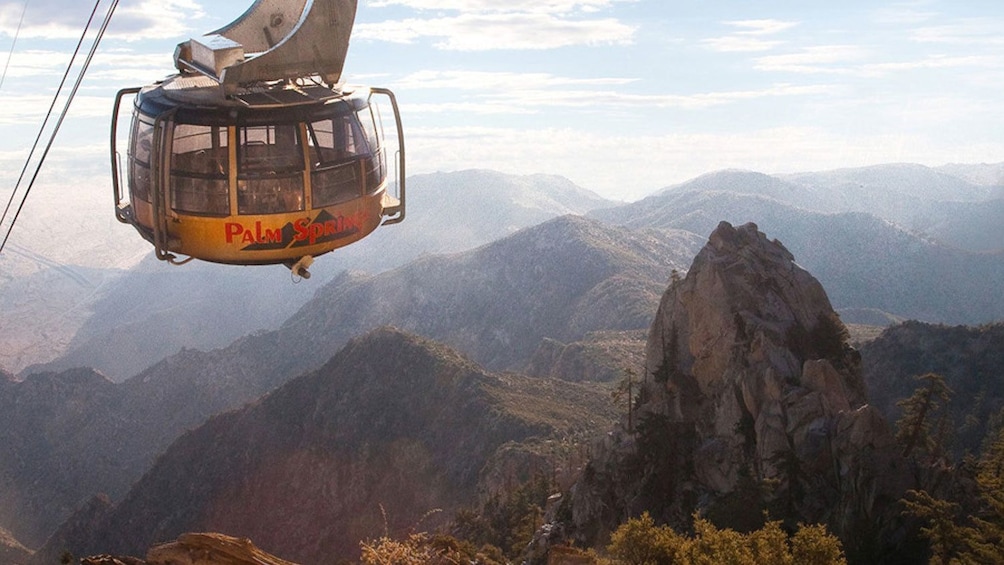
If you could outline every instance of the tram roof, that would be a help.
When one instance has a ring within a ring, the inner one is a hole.
[[[226,96],[219,83],[209,77],[182,74],[172,76],[156,84],[145,87],[136,99],[136,106],[146,115],[157,116],[169,111],[177,111],[173,119],[177,122],[210,125],[244,124],[255,125],[304,121],[354,112],[367,107],[370,91],[368,87],[341,86],[334,89],[318,84],[296,85],[281,83],[241,89],[232,95]]]

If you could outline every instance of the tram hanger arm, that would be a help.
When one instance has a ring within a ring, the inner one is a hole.
[[[318,75],[329,85],[337,84],[341,78],[357,7],[357,0],[257,0],[240,18],[204,37],[180,44],[175,54],[175,64],[181,71],[197,70],[216,78],[228,93],[236,91],[240,86],[260,82],[292,79]],[[239,56],[227,55],[236,61],[219,69],[214,58],[221,52],[212,46],[220,37],[239,46],[242,50]],[[255,55],[244,58],[245,53]]]

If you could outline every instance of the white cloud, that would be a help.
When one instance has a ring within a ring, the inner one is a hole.
[[[2,106],[0,113],[0,125],[39,125],[52,104],[52,95],[31,94],[25,95],[5,96],[0,102]],[[107,118],[110,114],[110,106],[109,99],[105,96],[90,96],[77,94],[66,119],[93,118]],[[65,96],[58,100],[53,110],[53,120],[62,111],[65,101]]]
[[[723,22],[728,26],[740,29],[732,35],[706,39],[701,42],[716,52],[751,52],[766,51],[783,44],[784,41],[764,39],[764,37],[774,35],[795,27],[799,23],[769,19],[761,19],[757,20],[743,20]]]
[[[126,83],[131,84],[140,81],[148,83],[173,71],[173,62],[170,54],[151,54],[120,50],[99,50],[91,64],[88,71],[88,83],[103,82],[106,86],[109,80],[115,84]],[[25,50],[15,52],[11,58],[7,74],[7,79],[31,77],[36,88],[55,87],[70,61],[70,53],[38,50]],[[77,71],[84,58],[83,53],[75,61]],[[71,80],[77,75],[72,72]]]
[[[607,8],[618,2],[631,2],[636,0],[510,0],[506,2],[500,2],[496,0],[372,0],[366,5],[373,7],[401,6],[418,10],[441,11],[455,11],[465,13],[533,13],[566,14],[576,12],[592,13]]]
[[[892,72],[898,72],[918,70],[968,68],[984,69],[994,67],[1001,68],[1004,64],[1004,58],[998,57],[973,55],[969,56],[954,56],[934,55],[921,59],[910,61],[867,64],[860,67],[863,74],[872,75],[880,75]]]
[[[461,51],[482,51],[502,49],[527,50],[551,49],[560,47],[628,44],[632,42],[636,29],[612,18],[598,19],[566,19],[545,13],[514,13],[510,14],[470,14],[444,18],[395,20],[372,24],[357,23],[353,32],[354,38],[379,40],[400,43],[412,43],[423,38],[439,39],[434,45],[438,49]]]
[[[122,5],[117,11],[110,32],[110,36],[131,41],[140,41],[154,39],[168,39],[191,35],[193,31],[203,34],[204,30],[193,30],[190,23],[205,17],[205,13],[198,2],[191,0],[142,0],[137,2]]]
[[[760,89],[724,91],[688,94],[634,94],[621,91],[607,91],[600,93],[596,91],[570,90],[518,90],[514,96],[523,104],[535,107],[564,107],[595,108],[600,111],[607,111],[612,107],[631,108],[676,108],[693,110],[721,106],[754,99],[821,95],[832,92],[832,87],[824,85],[794,85],[782,84]],[[501,94],[489,94],[484,97],[499,104],[510,104],[514,97],[512,92]]]
[[[479,114],[511,114],[524,115],[538,113],[547,108],[559,107],[602,112],[606,112],[613,108],[633,108],[637,109],[660,108],[700,109],[726,105],[753,99],[826,95],[834,92],[833,86],[825,85],[802,85],[778,84],[758,89],[719,91],[688,94],[639,94],[628,92],[625,87],[638,81],[626,78],[590,78],[584,79],[558,76],[542,73],[503,73],[427,70],[411,74],[395,84],[396,89],[442,89],[469,93],[462,105],[456,103],[408,105],[409,113],[418,114],[424,112],[439,113],[464,111]]]
[[[108,36],[129,40],[142,40],[177,37],[189,30],[185,22],[205,16],[199,3],[193,0],[140,0],[136,2],[123,3],[117,8],[108,31]],[[79,39],[93,7],[90,3],[77,0],[34,0],[28,4],[19,34],[21,39]],[[0,33],[13,37],[18,28],[24,3],[20,1],[0,2]],[[96,12],[91,26],[92,30],[97,30],[111,3],[102,4]]]
[[[912,4],[905,4],[895,5],[878,9],[874,14],[873,18],[877,23],[888,24],[904,24],[911,25],[918,24],[929,21],[936,18],[939,14],[934,11],[923,9],[919,2]]]
[[[7,71],[7,78],[61,76],[70,58],[70,53],[39,50],[23,50],[12,53]]]
[[[759,19],[755,20],[741,20],[724,22],[725,24],[743,30],[737,33],[756,36],[777,34],[797,26],[799,22],[794,22],[769,19]]]
[[[558,86],[596,86],[603,87],[620,86],[634,82],[637,79],[617,78],[589,78],[585,79],[556,76],[548,73],[486,72],[478,71],[448,71],[426,70],[413,73],[396,82],[398,87],[417,89],[440,88],[455,90],[503,90],[508,91],[544,88]]]
[[[1004,37],[1001,33],[1004,21],[998,18],[980,18],[978,19],[962,19],[943,25],[921,27],[915,30],[912,35],[912,40],[923,43],[931,43],[974,46],[993,46],[998,47],[1004,44]]]
[[[714,51],[723,52],[760,52],[770,50],[784,43],[780,41],[773,41],[760,39],[753,37],[733,35],[715,38],[706,39],[701,42]]]
[[[799,52],[759,57],[755,61],[755,69],[764,71],[815,74],[821,73],[840,74],[852,73],[851,64],[869,57],[869,52],[863,47],[852,45],[823,45],[806,47]]]
[[[761,71],[806,74],[824,74],[854,76],[874,78],[881,77],[892,73],[969,68],[982,70],[1004,68],[1004,55],[961,55],[955,56],[939,54],[924,55],[916,54],[917,58],[907,60],[878,62],[868,62],[874,54],[862,47],[850,45],[809,46],[798,52],[760,57],[755,59],[754,68]]]

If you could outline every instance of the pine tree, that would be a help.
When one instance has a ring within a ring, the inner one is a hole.
[[[944,451],[942,441],[948,426],[947,413],[944,409],[951,397],[952,391],[939,374],[928,373],[916,379],[922,383],[910,397],[897,403],[902,410],[902,415],[898,421],[896,438],[903,446],[903,456],[907,457],[919,450],[933,457],[939,457]],[[940,417],[937,428],[932,434],[932,419]]]
[[[1004,429],[1000,429],[993,441],[989,443],[980,460],[978,467],[977,483],[983,508],[982,516],[972,516],[973,526],[967,532],[968,551],[963,552],[960,557],[976,563],[1004,563]]]
[[[973,565],[988,563],[1004,563],[1004,429],[995,433],[994,440],[988,443],[978,463],[976,480],[980,501],[981,511],[962,522],[960,515],[960,505],[953,502],[938,499],[923,491],[910,491],[903,501],[909,514],[925,520],[926,525],[920,531],[929,541],[933,563]]]
[[[636,372],[629,368],[625,368],[623,372],[625,376],[618,384],[616,389],[611,394],[614,402],[620,402],[626,394],[627,400],[628,428],[629,433],[634,430],[634,409],[635,399],[634,388],[639,382],[636,377]]]

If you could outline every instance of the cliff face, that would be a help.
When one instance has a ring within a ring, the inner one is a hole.
[[[778,241],[770,241],[752,223],[736,228],[724,222],[718,226],[684,278],[673,281],[662,300],[647,344],[645,377],[633,429],[611,436],[576,489],[573,521],[581,535],[588,538],[645,509],[667,522],[685,523],[696,508],[739,528],[755,522],[765,509],[774,517],[825,524],[846,535],[880,511],[886,497],[898,498],[900,465],[889,428],[877,410],[866,404],[859,354],[846,344],[846,331],[818,281],[795,263],[792,255]]]

